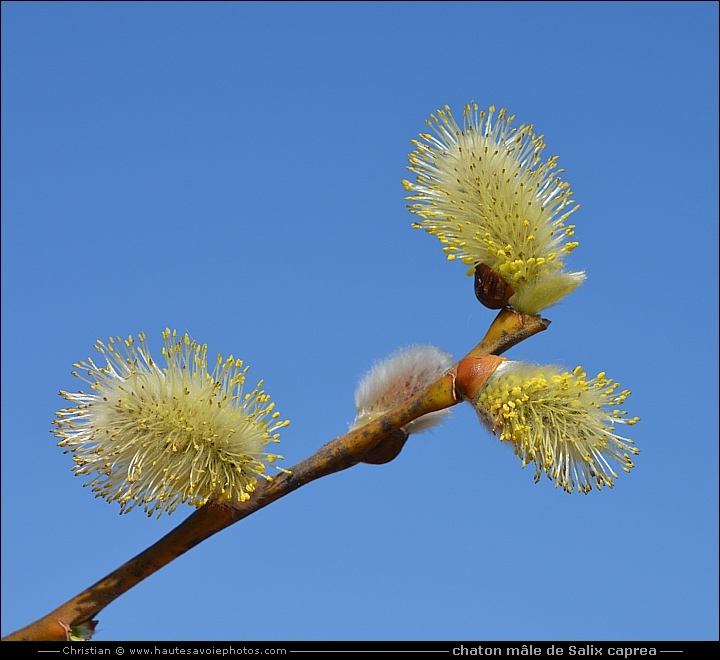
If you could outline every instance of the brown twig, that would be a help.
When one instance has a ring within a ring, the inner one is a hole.
[[[482,341],[462,360],[434,383],[389,412],[359,428],[332,440],[311,456],[267,483],[259,484],[251,499],[244,503],[232,506],[210,502],[201,507],[167,535],[113,572],[38,621],[5,637],[3,641],[67,641],[71,627],[89,621],[109,604],[138,583],[209,537],[313,480],[348,468],[360,462],[381,463],[393,459],[402,449],[406,435],[402,427],[422,415],[451,407],[468,395],[456,380],[459,365],[469,358],[473,359],[483,355],[499,355],[523,340],[546,329],[550,322],[537,316],[526,316],[504,308],[496,317]],[[476,379],[472,387],[479,386]]]

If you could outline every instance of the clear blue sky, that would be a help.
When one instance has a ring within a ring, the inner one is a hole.
[[[430,112],[448,103],[459,117],[466,102],[505,107],[546,136],[546,156],[557,154],[582,208],[572,217],[580,247],[568,259],[571,270],[587,270],[588,282],[545,315],[551,329],[513,349],[508,357],[606,372],[634,392],[625,407],[643,421],[630,430],[642,453],[612,491],[567,495],[544,478],[538,486],[510,450],[484,431],[469,406],[458,407],[445,425],[412,439],[397,460],[385,466],[363,465],[313,483],[210,539],[133,589],[101,613],[97,640],[592,639],[716,639],[718,634],[718,52],[716,3],[2,3],[2,8],[2,634],[6,634],[47,613],[157,540],[191,512],[187,506],[158,521],[92,497],[49,431],[63,389],[79,389],[70,365],[91,355],[95,339],[146,332],[158,355],[165,326],[188,332],[215,352],[242,357],[291,422],[280,444],[287,468],[348,428],[356,382],[373,361],[411,343],[432,343],[460,357],[477,343],[495,314],[477,304],[463,266],[446,262],[436,239],[412,227],[401,184],[411,144]]]

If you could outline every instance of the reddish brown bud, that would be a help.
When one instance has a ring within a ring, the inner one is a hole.
[[[514,295],[514,291],[497,272],[485,264],[478,264],[475,269],[475,273],[474,288],[477,299],[485,306],[491,309],[500,309],[506,306],[510,298]]]
[[[500,364],[507,359],[493,355],[468,355],[459,361],[457,368],[457,372],[455,384],[457,398],[473,400],[484,386],[488,379]]]

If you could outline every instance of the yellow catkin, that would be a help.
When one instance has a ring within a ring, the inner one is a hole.
[[[75,474],[91,476],[88,484],[96,496],[119,503],[122,514],[140,505],[149,515],[173,512],[181,502],[199,506],[211,499],[232,504],[248,500],[259,478],[271,479],[265,473],[265,464],[282,457],[265,451],[263,446],[280,438],[276,431],[289,423],[281,421],[261,383],[249,392],[243,392],[248,368],[240,359],[218,357],[211,372],[207,367],[207,346],[198,344],[188,336],[166,329],[163,334],[164,345],[162,351],[167,367],[161,368],[151,357],[144,334],[139,335],[137,346],[132,336],[125,340],[115,337],[104,343],[98,340],[96,348],[107,364],[99,366],[92,359],[73,365],[81,371],[72,373],[90,385],[91,394],[60,392],[74,406],[57,412],[53,432],[60,440],[59,445],[73,454]]]

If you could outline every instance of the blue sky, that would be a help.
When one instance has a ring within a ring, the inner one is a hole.
[[[208,540],[128,592],[101,613],[97,639],[140,640],[448,639],[489,640],[718,639],[718,110],[717,3],[2,3],[2,635],[47,613],[157,540],[191,512],[187,506],[158,521],[92,497],[49,431],[63,389],[79,389],[71,364],[92,354],[95,339],[145,332],[158,355],[165,326],[185,331],[217,352],[243,358],[291,422],[280,444],[288,468],[348,428],[356,382],[375,360],[411,343],[435,344],[459,358],[479,341],[495,314],[477,304],[463,266],[445,261],[437,239],[411,227],[402,185],[411,144],[430,113],[448,103],[459,117],[466,102],[505,107],[545,136],[547,156],[558,154],[581,208],[572,218],[580,244],[568,267],[587,270],[587,283],[545,314],[552,326],[509,352],[511,358],[605,372],[633,391],[625,407],[643,420],[631,432],[642,453],[612,491],[567,495],[544,479],[537,485],[510,450],[482,429],[469,406],[459,406],[443,426],[412,438],[398,459],[384,466],[363,465],[315,482]]]

